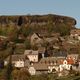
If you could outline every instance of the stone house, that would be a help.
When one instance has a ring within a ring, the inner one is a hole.
[[[35,75],[42,74],[42,73],[47,74],[48,72],[48,66],[44,64],[38,63],[36,63],[29,66],[29,71],[31,75]]]
[[[29,66],[29,71],[31,75],[36,75],[44,73],[45,74],[50,73],[51,70],[52,72],[53,65],[49,65],[52,63],[50,61],[52,60],[53,63],[53,58],[49,58],[51,57],[47,58],[43,58],[37,63],[33,63],[33,64]]]
[[[64,70],[70,70],[72,65],[74,64],[74,60],[70,58],[68,59],[61,60],[59,67],[59,70],[60,72]]]
[[[30,50],[25,50],[24,55],[27,56],[31,63],[32,62],[38,62],[39,58],[39,56],[38,51]]]
[[[63,60],[63,58],[59,58],[49,57],[45,57],[41,59],[39,63],[47,65],[48,69],[48,73],[54,73],[53,69],[54,70],[56,71],[54,72],[58,72],[60,61],[61,60]]]
[[[59,72],[59,65],[61,65],[60,62],[60,60],[63,60],[62,58],[60,59],[58,57],[58,59],[51,57],[46,57],[42,58],[38,63],[32,63],[32,65],[28,66],[30,68],[28,69],[31,75],[36,75],[45,73],[44,74],[50,73],[54,73]],[[61,69],[61,68],[60,67],[60,69]]]
[[[34,33],[31,37],[30,39],[31,43],[31,45],[36,45],[34,44],[39,45],[42,43],[42,40],[40,36],[39,35],[39,34]]]
[[[44,57],[46,58],[42,58],[38,63],[32,63],[32,65],[28,66],[28,69],[31,75],[36,75],[41,74],[45,73],[43,74],[51,73],[55,73],[59,72],[57,73],[64,71],[65,70],[69,71],[70,70],[73,63],[74,63],[72,59],[56,58],[52,57]]]
[[[12,55],[11,57],[11,61],[13,66],[18,68],[22,68],[26,66],[27,65],[29,65],[29,62],[28,58],[27,58],[23,55]],[[4,61],[4,66],[6,66],[9,62],[10,56],[8,56]],[[25,66],[25,64],[26,64],[26,65]]]

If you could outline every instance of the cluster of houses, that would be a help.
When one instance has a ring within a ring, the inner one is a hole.
[[[37,50],[38,51],[30,50],[25,50],[24,54],[22,55],[23,54],[19,55],[14,54],[16,55],[12,55],[11,59],[12,63],[13,66],[19,68],[24,68],[28,69],[28,70],[32,76],[33,75],[45,73],[49,73],[62,72],[64,70],[68,70],[68,72],[71,68],[72,67],[75,65],[78,60],[78,54],[65,54],[67,53],[59,52],[58,54],[51,57],[45,57],[45,53],[46,55],[45,51],[41,51]],[[6,66],[8,64],[10,57],[9,55],[9,57],[5,59],[4,64]],[[80,68],[80,62],[77,64],[79,64],[78,68],[79,66]]]
[[[54,42],[52,43],[54,43],[53,48],[58,49],[59,49],[59,45],[58,47],[55,41],[58,41],[58,38],[59,34],[54,35],[54,33],[51,37],[51,38],[46,37],[48,38],[40,37],[42,36],[35,33],[31,36],[30,41],[31,39],[31,44],[33,45],[37,45],[39,47],[38,50],[34,50],[30,49],[28,50],[24,50],[24,53],[22,54],[14,54],[10,56],[7,57],[4,61],[4,63],[5,67],[8,63],[11,56],[11,61],[13,66],[17,68],[26,68],[29,72],[31,75],[35,75],[45,73],[45,74],[50,73],[60,73],[66,70],[68,71],[72,69],[72,68],[76,70],[80,68],[79,54],[76,53],[76,54],[73,53],[69,54],[65,51],[63,51],[53,52],[53,55],[51,56],[46,56],[47,52],[46,53],[46,49],[45,47],[41,47],[40,43],[41,44],[43,44],[44,41],[48,41],[50,43]],[[70,34],[71,39],[72,38],[76,38],[80,40],[80,34],[79,36],[80,30],[72,30]],[[67,45],[64,47],[67,48]],[[65,40],[63,39],[62,39],[63,41]]]

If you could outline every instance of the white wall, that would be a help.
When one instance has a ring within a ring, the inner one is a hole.
[[[28,57],[30,61],[37,62],[38,62],[38,55],[27,55],[27,57]]]
[[[23,61],[18,60],[20,61],[12,61],[12,63],[14,66],[15,67],[24,67],[24,61],[22,60]],[[4,61],[4,66],[5,66],[9,63],[7,61]]]
[[[14,66],[17,67],[24,67],[24,61],[16,61]]]
[[[29,67],[29,70],[28,70],[31,75],[35,75],[36,73],[36,71],[34,67]]]
[[[70,64],[69,65],[65,59],[63,62],[63,64],[59,65],[60,71],[64,70],[62,69],[70,70],[71,65]]]

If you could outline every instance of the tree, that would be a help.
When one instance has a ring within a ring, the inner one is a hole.
[[[19,80],[19,70],[18,69],[14,69],[11,74],[12,76],[12,80]]]
[[[21,26],[23,22],[23,19],[21,15],[18,20],[18,26]]]
[[[24,43],[26,47],[26,49],[30,49],[31,47],[30,40],[26,39]]]
[[[14,47],[12,47],[10,51],[9,57],[9,61],[7,67],[6,68],[5,77],[6,75],[6,80],[10,80],[11,78],[11,74],[13,69],[12,62],[12,55],[14,51]]]
[[[11,78],[12,67],[11,56],[10,54],[9,62],[7,66],[5,76],[6,76],[6,80],[10,80]]]
[[[1,69],[0,72],[0,80],[6,80],[6,76],[5,75],[6,69]]]
[[[21,31],[22,34],[26,36],[29,36],[33,31],[31,27],[29,26],[25,27],[27,26],[22,26]]]
[[[54,31],[57,32],[59,32],[61,36],[69,35],[70,33],[70,27],[67,25],[63,23],[59,23],[61,24],[56,24],[56,27],[54,27]]]
[[[9,25],[8,29],[7,30],[7,35],[9,40],[12,41],[16,41],[18,37],[18,31],[17,27]]]
[[[12,79],[15,80],[30,80],[30,76],[29,72],[25,69],[18,70],[16,69],[12,71]]]
[[[2,30],[1,35],[6,36],[7,34],[7,27],[5,26],[6,27],[2,27],[1,30]]]
[[[29,70],[23,69],[21,69],[19,75],[20,79],[18,80],[29,80],[30,79],[30,75],[28,71]]]

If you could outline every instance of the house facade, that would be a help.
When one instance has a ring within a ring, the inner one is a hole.
[[[33,45],[37,44],[37,45],[41,43],[42,43],[42,39],[40,38],[38,34],[34,33],[33,34],[30,39],[31,43],[31,45]]]
[[[65,60],[62,61],[59,66],[59,70],[60,72],[64,70],[70,70],[73,62],[69,63],[71,62],[69,61],[65,59]]]
[[[67,60],[64,60],[62,65],[61,63],[59,66],[59,70],[62,71],[65,69],[68,70],[70,70],[71,64],[68,64]]]
[[[24,55],[12,55],[11,58],[12,65],[15,67],[21,68],[25,66],[25,59]],[[8,65],[10,57],[10,55],[8,58],[4,60],[4,64],[5,66]]]
[[[38,51],[30,50],[25,50],[24,55],[28,57],[28,59],[32,62],[38,62]]]
[[[58,72],[59,68],[59,66],[57,65],[52,64],[48,65],[48,73],[53,73]]]

